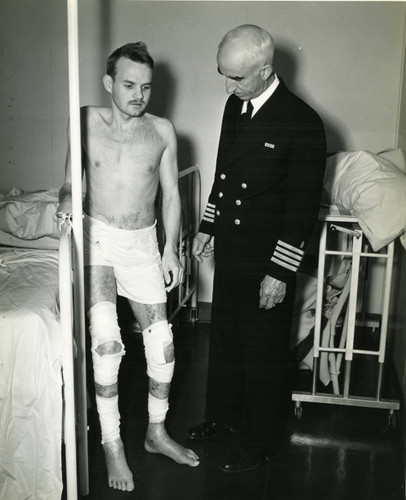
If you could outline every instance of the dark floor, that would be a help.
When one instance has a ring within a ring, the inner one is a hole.
[[[183,323],[174,327],[177,360],[171,395],[167,426],[169,434],[182,444],[192,447],[201,457],[201,466],[194,468],[179,465],[162,456],[148,454],[142,447],[147,423],[146,401],[147,383],[141,336],[136,333],[123,333],[127,353],[123,360],[120,376],[120,403],[122,419],[122,434],[129,464],[134,473],[136,486],[132,493],[118,492],[107,487],[106,472],[95,410],[89,409],[89,457],[90,495],[86,498],[101,500],[128,498],[143,500],[276,500],[395,499],[404,499],[404,462],[400,427],[388,428],[388,410],[310,403],[303,403],[303,414],[300,420],[295,418],[293,406],[289,423],[290,444],[271,460],[252,472],[240,474],[224,474],[217,467],[219,456],[229,444],[226,436],[218,436],[217,441],[198,445],[187,443],[184,431],[191,425],[200,422],[203,418],[209,325],[201,323],[194,327],[189,324]],[[309,372],[299,371],[297,389],[310,390]],[[361,388],[366,393],[365,375],[361,375]]]

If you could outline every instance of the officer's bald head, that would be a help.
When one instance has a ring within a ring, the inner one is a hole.
[[[272,37],[269,32],[255,25],[246,24],[237,27],[231,30],[224,36],[219,45],[218,54],[230,53],[237,54],[243,59],[260,64],[267,64],[272,65],[274,56],[274,42]]]

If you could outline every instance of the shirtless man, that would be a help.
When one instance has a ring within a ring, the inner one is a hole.
[[[130,491],[134,489],[133,476],[128,466],[119,430],[118,395],[117,377],[121,358],[125,353],[117,321],[116,306],[116,293],[126,297],[142,330],[149,380],[148,408],[149,420],[144,446],[148,452],[164,454],[179,463],[194,467],[199,465],[199,459],[194,452],[181,446],[169,437],[165,429],[165,420],[174,365],[174,350],[172,334],[166,315],[166,294],[183,280],[183,270],[177,255],[180,214],[180,201],[178,187],[177,147],[174,127],[170,121],[145,112],[151,93],[153,61],[143,42],[127,44],[113,52],[107,61],[107,73],[103,78],[104,87],[111,96],[111,107],[84,107],[81,111],[82,146],[86,179],[86,194],[84,202],[84,245],[86,309],[90,325],[97,408],[99,413],[109,486],[119,490]],[[161,261],[156,238],[154,205],[159,182],[163,193],[163,218],[166,240]],[[71,166],[68,152],[64,184],[60,191],[59,214],[71,214]]]

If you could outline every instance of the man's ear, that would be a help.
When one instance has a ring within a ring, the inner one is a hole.
[[[112,85],[113,81],[112,77],[109,75],[105,74],[103,77],[103,85],[107,92],[111,93],[112,89]]]
[[[261,70],[261,76],[264,81],[268,80],[269,79],[273,72],[273,68],[271,64],[265,64]]]

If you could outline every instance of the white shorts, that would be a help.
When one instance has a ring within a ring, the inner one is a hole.
[[[84,244],[84,264],[91,266],[107,266],[113,268],[117,284],[117,293],[129,299],[140,303],[149,304],[165,303],[167,299],[162,270],[161,257],[159,251],[156,232],[156,221],[153,226],[136,230],[125,230],[110,226],[85,214],[83,222]]]

